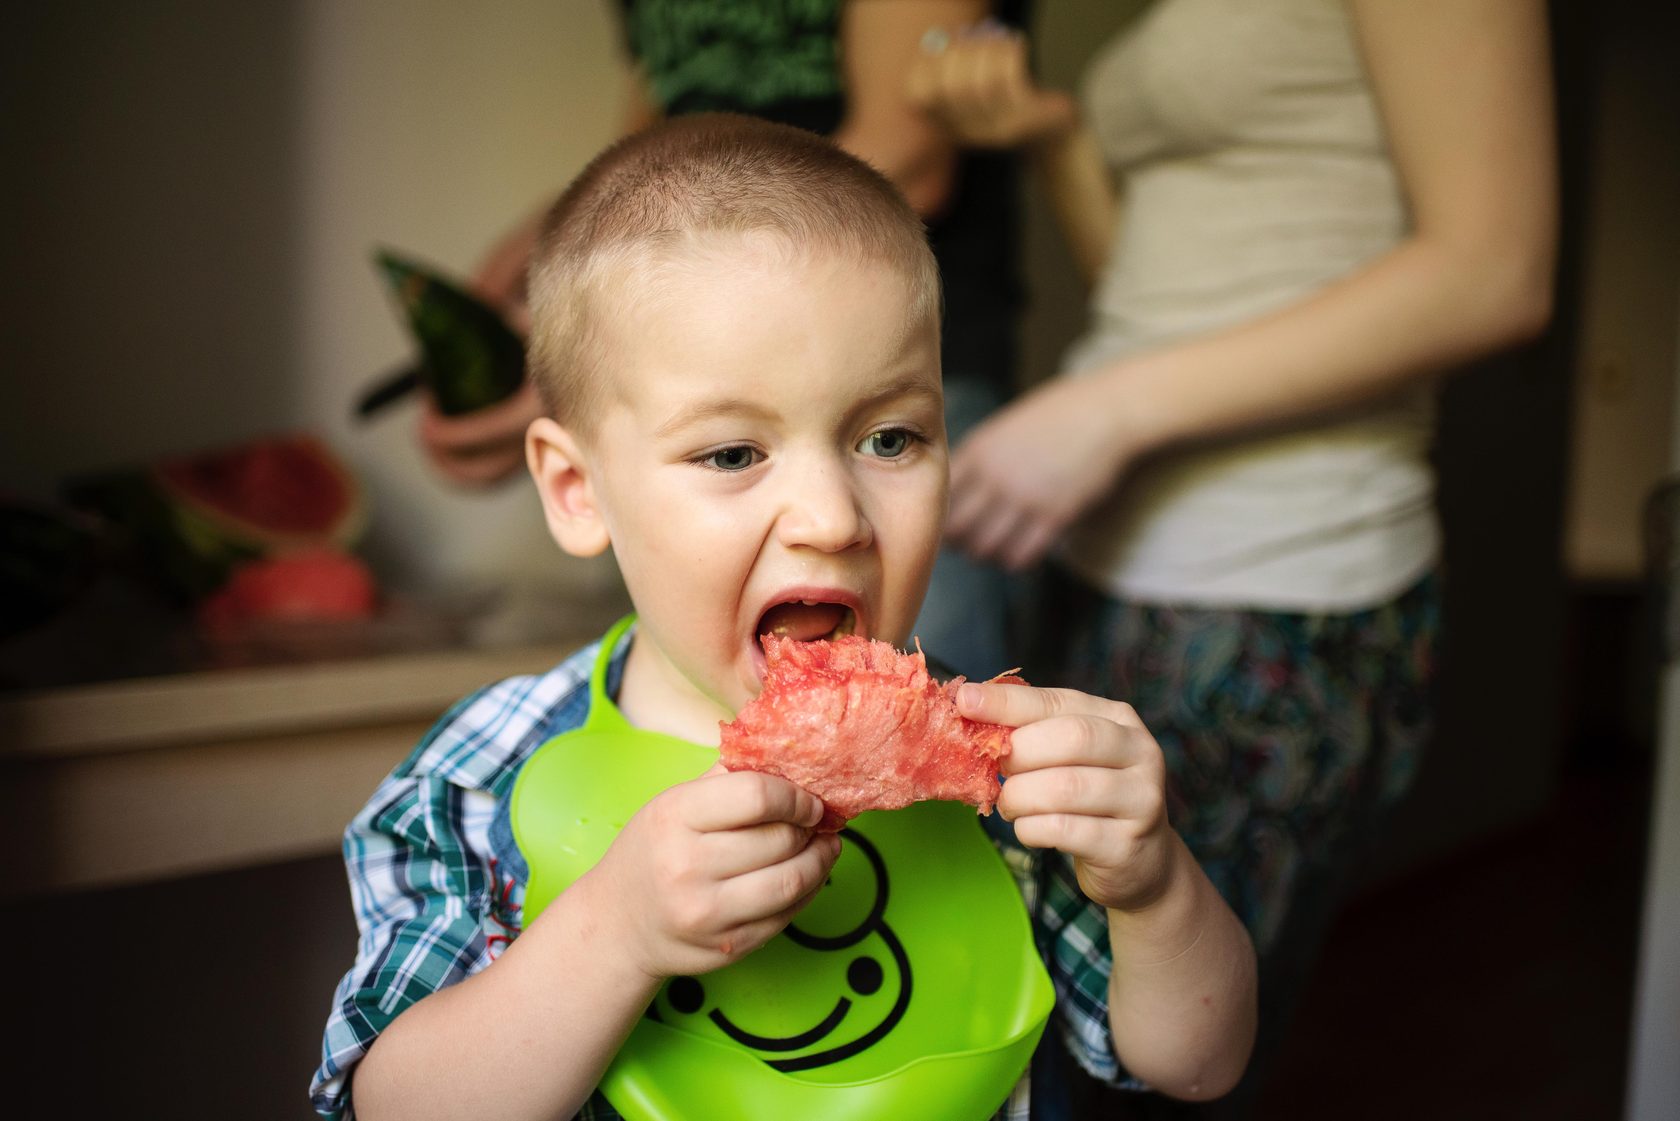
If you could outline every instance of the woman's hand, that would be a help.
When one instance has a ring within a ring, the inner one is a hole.
[[[418,429],[420,443],[437,472],[463,486],[486,487],[515,475],[525,463],[524,434],[532,421],[545,414],[535,386],[527,379],[514,395],[499,403],[458,416],[447,416],[439,412],[430,394],[424,394]]]
[[[944,128],[957,143],[973,148],[1015,148],[1067,134],[1078,124],[1074,100],[1066,93],[1042,89],[1032,80],[1027,63],[1027,46],[1023,35],[994,23],[984,22],[952,36],[937,27],[924,36],[923,49],[907,75],[906,94],[909,101]]]
[[[954,452],[951,462],[951,505],[946,538],[972,556],[1018,570],[1035,563],[1073,522],[1116,486],[1135,454],[1124,429],[1124,418],[1106,396],[1097,378],[1061,378],[1038,387],[981,424]]]

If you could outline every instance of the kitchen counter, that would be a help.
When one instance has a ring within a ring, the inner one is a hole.
[[[178,673],[0,693],[0,841],[8,855],[0,882],[0,898],[111,886],[337,851],[343,828],[381,779],[453,702],[480,686],[510,675],[543,671],[600,634],[612,612],[589,609],[538,642]]]

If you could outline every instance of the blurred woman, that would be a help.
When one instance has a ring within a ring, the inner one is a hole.
[[[1550,316],[1556,213],[1553,123],[1544,4],[1535,0],[1159,0],[1094,56],[1078,100],[1033,83],[1020,36],[984,24],[931,45],[909,74],[910,96],[960,144],[1030,152],[1074,254],[1094,286],[1091,322],[1055,377],[980,425],[953,454],[951,539],[975,556],[1022,568],[1051,551],[1060,574],[1053,634],[1069,661],[1069,685],[1132,702],[1165,748],[1173,780],[1172,820],[1251,931],[1261,958],[1261,1037],[1248,1080],[1217,1112],[1239,1116],[1248,1105],[1318,946],[1342,880],[1385,809],[1408,788],[1429,723],[1428,688],[1437,635],[1439,538],[1430,459],[1434,382],[1463,363],[1536,335]]]

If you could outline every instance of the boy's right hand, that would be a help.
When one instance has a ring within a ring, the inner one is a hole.
[[[636,965],[653,978],[703,974],[738,960],[779,933],[823,884],[841,849],[838,835],[812,832],[824,813],[821,799],[784,779],[755,772],[728,772],[718,765],[699,778],[668,789],[648,802],[626,824],[601,861],[585,876]]]

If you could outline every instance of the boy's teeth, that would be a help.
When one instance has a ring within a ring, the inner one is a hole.
[[[767,611],[760,621],[758,628],[760,634],[770,634],[802,641],[825,639],[853,633],[856,627],[856,615],[851,609],[841,604],[806,601],[780,604]]]

